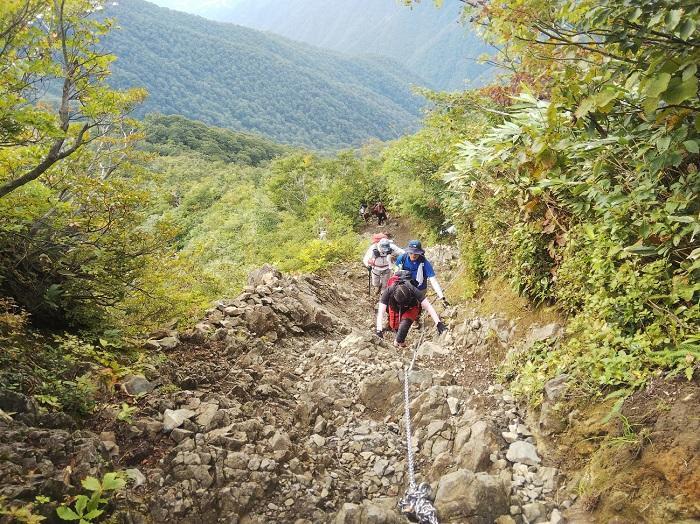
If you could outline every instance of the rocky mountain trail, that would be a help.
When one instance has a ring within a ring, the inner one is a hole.
[[[114,410],[100,412],[92,431],[36,428],[28,407],[11,421],[0,421],[0,494],[13,501],[48,493],[56,500],[77,492],[81,477],[125,469],[132,481],[112,502],[117,522],[364,523],[407,522],[396,506],[408,486],[403,414],[403,370],[412,354],[374,336],[371,329],[374,311],[361,270],[339,270],[323,275],[284,276],[272,267],[264,267],[250,275],[248,286],[236,299],[219,301],[194,328],[180,333],[167,330],[156,334],[147,342],[166,356],[152,375],[125,377],[120,384],[124,395],[136,395],[138,410],[126,420],[119,420]],[[451,329],[438,338],[429,319],[423,323],[425,332],[410,379],[410,403],[417,481],[430,483],[440,522],[520,524],[563,522],[562,512],[572,501],[558,498],[558,470],[547,462],[512,395],[492,380],[495,364],[513,341],[514,325],[497,318],[463,318],[457,306],[441,312]],[[431,253],[439,268],[447,270],[455,258],[449,251]],[[416,330],[409,341],[420,339]]]

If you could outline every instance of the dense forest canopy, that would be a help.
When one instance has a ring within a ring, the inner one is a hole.
[[[174,156],[189,152],[198,152],[209,160],[249,165],[258,165],[281,155],[290,150],[263,137],[209,126],[197,121],[190,120],[178,115],[167,116],[156,114],[150,114],[144,118],[144,149],[166,156]]]
[[[421,100],[411,92],[411,85],[423,83],[418,77],[386,58],[353,58],[235,25],[214,22],[199,17],[162,8],[141,0],[125,0],[105,9],[107,15],[114,18],[116,27],[104,40],[104,46],[118,57],[112,68],[111,85],[119,87],[145,87],[150,95],[135,113],[140,116],[150,112],[178,114],[210,124],[235,130],[259,133],[285,143],[323,149],[357,146],[369,138],[392,139],[416,128]]]
[[[479,57],[491,50],[468,23],[461,23],[461,2],[446,2],[439,10],[428,1],[408,9],[395,0],[288,0],[281,2],[270,0],[249,0],[208,3],[184,3],[168,0],[158,0],[159,5],[194,13],[213,20],[230,22],[260,30],[267,31],[323,48],[354,55],[378,55],[390,58],[425,80],[427,87],[443,90],[458,90],[488,83],[493,76],[493,67],[478,62]]]

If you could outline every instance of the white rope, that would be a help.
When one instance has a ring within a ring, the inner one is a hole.
[[[419,347],[423,341],[425,330],[423,330],[420,338],[414,348],[410,365],[404,368],[404,404],[407,453],[407,465],[409,481],[409,486],[403,498],[399,501],[398,505],[402,513],[417,519],[420,524],[438,524],[437,513],[430,499],[430,486],[424,482],[416,486],[415,477],[415,467],[412,440],[409,388],[409,377],[414,365]]]

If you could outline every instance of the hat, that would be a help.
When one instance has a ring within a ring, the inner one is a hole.
[[[412,240],[408,242],[408,245],[405,251],[409,254],[414,254],[423,255],[424,253],[421,242],[418,240]]]
[[[405,270],[398,270],[395,274],[399,282],[410,282],[412,278],[412,274],[411,271]]]

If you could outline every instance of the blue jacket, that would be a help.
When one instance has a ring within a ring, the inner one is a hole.
[[[422,255],[414,262],[410,260],[409,255],[406,253],[399,256],[396,260],[396,265],[401,269],[411,271],[413,281],[415,281],[416,287],[420,290],[426,290],[428,279],[436,276],[433,268],[429,261]]]

